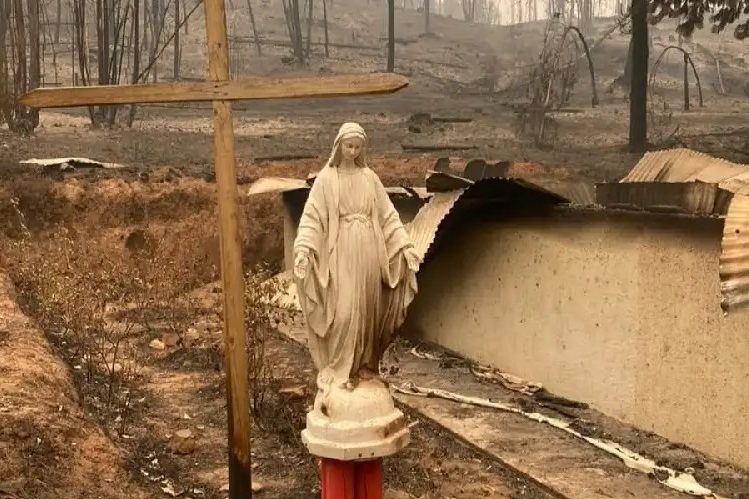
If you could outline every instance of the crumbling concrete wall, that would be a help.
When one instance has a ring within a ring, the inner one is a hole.
[[[749,389],[749,313],[735,313],[724,317],[719,307],[718,263],[723,222],[719,220],[662,215],[557,209],[552,215],[509,217],[500,220],[466,221],[447,237],[436,256],[420,273],[420,292],[409,313],[407,332],[526,379],[542,382],[551,392],[591,404],[602,412],[743,467],[749,467],[749,427],[745,419]]]

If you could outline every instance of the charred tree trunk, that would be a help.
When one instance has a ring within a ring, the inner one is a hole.
[[[98,63],[98,85],[109,85],[110,43],[110,12],[109,8],[110,4],[109,0],[96,0],[96,7],[97,59]],[[107,108],[103,106],[97,110],[94,125],[97,126],[106,122],[107,118]]]
[[[327,0],[322,0],[323,4],[324,31],[325,52],[325,56],[329,58],[329,39],[328,32],[327,9]]]
[[[305,52],[308,59],[310,57],[311,49],[311,40],[313,17],[313,0],[308,0],[307,25],[307,29],[306,50]]]
[[[140,68],[141,55],[140,34],[140,0],[133,0],[133,18],[134,22],[133,43],[133,55],[132,78],[131,83],[134,84],[138,83]],[[132,127],[134,121],[136,109],[136,104],[131,104],[128,119],[128,126]]]
[[[685,52],[683,55],[684,66],[683,64],[683,73],[684,89],[683,87],[684,95],[684,110],[689,112],[690,108],[689,85],[688,67],[689,61],[689,57]]]
[[[395,56],[395,0],[388,0],[388,47],[387,70],[389,72],[394,72]]]
[[[28,87],[28,82],[27,63],[25,46],[26,42],[26,34],[23,3],[22,0],[14,0],[14,33],[15,61],[16,65],[15,88],[21,92]]]
[[[73,7],[75,23],[75,42],[77,53],[80,82],[83,86],[87,86],[91,83],[88,54],[87,25],[86,0],[73,0]],[[96,118],[94,108],[89,105],[88,111],[91,124],[95,123]]]
[[[298,65],[302,65],[305,59],[299,8],[299,0],[282,0],[283,9],[289,35],[295,59]]]
[[[298,64],[303,64],[305,60],[303,48],[303,43],[299,0],[291,0],[292,8],[292,22],[294,29],[294,48]]]
[[[26,90],[40,88],[41,74],[40,45],[40,9],[39,0],[29,0],[28,4],[29,8],[28,14],[29,16],[29,35],[30,57],[29,80],[29,86]],[[31,125],[35,128],[39,125],[39,111],[35,109],[29,109],[29,117],[31,121]]]
[[[59,43],[62,19],[62,0],[57,0],[56,5],[56,22],[55,26],[54,39],[55,43]]]
[[[158,49],[161,31],[160,0],[152,0],[151,7],[151,12],[150,16],[151,20],[151,35],[150,39],[151,43],[151,48],[149,64],[152,66],[152,77],[154,83],[158,81],[158,61],[156,61],[156,53]]]
[[[260,42],[257,31],[254,13],[252,6],[252,0],[247,0],[248,10],[254,37],[258,56],[262,56],[262,51]]]
[[[430,33],[430,0],[424,0],[424,4],[425,24],[425,33]]]
[[[110,54],[109,50],[110,46],[110,21],[109,0],[97,0],[96,5],[97,27],[97,49],[98,71],[98,81],[99,85],[105,85],[109,84],[109,70]]]
[[[150,8],[148,4],[148,0],[143,0],[142,17],[142,25],[143,27],[141,44],[146,54],[150,57],[151,52],[150,27],[149,29],[150,23],[149,19]]]
[[[175,81],[180,79],[181,52],[180,41],[180,0],[174,0],[174,42],[173,40],[174,47],[173,70],[173,77]]]
[[[630,116],[629,147],[632,152],[643,152],[647,146],[647,97],[648,63],[649,56],[647,14],[648,0],[633,0],[631,9],[632,25],[632,75],[630,97]]]
[[[8,59],[6,39],[10,16],[11,5],[10,0],[0,0],[0,114],[0,122],[4,121],[10,123],[11,117],[11,93],[10,88]]]

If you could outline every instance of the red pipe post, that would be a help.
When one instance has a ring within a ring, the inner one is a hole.
[[[320,468],[322,489],[321,494],[321,499],[383,499],[383,460],[379,459],[360,462],[349,462],[322,458]]]

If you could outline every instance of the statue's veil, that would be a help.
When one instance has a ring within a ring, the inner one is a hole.
[[[341,159],[341,144],[344,139],[355,137],[361,138],[363,142],[362,149],[360,154],[354,162],[359,167],[368,167],[368,138],[363,128],[358,123],[344,123],[340,128],[333,145],[331,154],[326,166],[331,167],[335,167],[339,166]]]

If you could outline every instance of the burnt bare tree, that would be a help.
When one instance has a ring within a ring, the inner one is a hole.
[[[151,3],[150,15],[151,47],[149,65],[151,68],[151,74],[154,82],[158,82],[158,65],[157,56],[156,56],[164,27],[163,0],[152,0]]]
[[[313,0],[307,0],[308,9],[307,18],[307,28],[306,49],[305,53],[307,58],[311,57],[310,56],[311,50],[311,45],[313,17]]]
[[[173,44],[174,48],[173,57],[173,80],[180,80],[181,55],[180,36],[180,0],[174,0],[174,25]]]
[[[325,55],[327,58],[329,55],[329,41],[328,30],[327,7],[327,0],[322,0],[323,6],[324,33]]]
[[[567,26],[557,19],[552,18],[546,25],[543,48],[539,56],[538,64],[531,72],[528,90],[529,103],[527,109],[518,116],[518,131],[520,135],[532,137],[537,146],[551,146],[555,139],[557,123],[547,114],[554,109],[560,109],[568,103],[577,82],[578,65],[580,45],[589,66],[592,89],[592,106],[596,106],[598,102],[594,70],[588,44],[579,29],[574,26]]]
[[[424,0],[424,4],[425,26],[425,33],[429,33],[430,31],[430,0]]]
[[[254,13],[252,5],[252,0],[247,0],[247,5],[252,28],[256,46],[258,56],[262,56],[262,51],[257,29],[255,19]],[[327,24],[326,26],[326,35],[327,33]]]
[[[41,83],[40,27],[40,0],[28,0],[29,37],[28,40],[30,51],[29,58],[29,90],[39,88]],[[39,125],[39,111],[35,109],[28,111],[28,115],[34,128]]]
[[[60,40],[60,34],[62,22],[62,0],[56,0],[56,18],[54,36],[54,42],[59,44]]]
[[[295,60],[300,65],[305,62],[305,55],[303,42],[299,0],[282,0],[285,18]]]
[[[465,20],[471,22],[475,21],[476,8],[477,0],[461,0],[461,5],[463,12]]]
[[[18,103],[20,96],[32,89],[38,87],[40,82],[39,15],[39,0],[31,0],[27,2],[20,0],[0,0],[0,119],[8,125],[11,131],[17,133],[30,134],[38,124],[38,113]],[[27,17],[29,23],[28,30],[26,24]],[[26,3],[28,10],[23,9]]]
[[[648,0],[633,0],[631,11],[632,33],[632,61],[630,93],[630,112],[629,147],[632,152],[643,152],[647,146],[647,95],[649,48],[648,39]]]
[[[141,12],[140,8],[141,4],[140,0],[133,0],[133,11],[132,36],[132,74],[131,83],[134,84],[138,82],[140,68],[140,64],[142,55],[141,50],[141,32],[140,30],[141,24],[140,20]],[[128,115],[128,126],[132,127],[135,117],[136,107],[133,103],[130,107]]]
[[[181,78],[181,56],[180,31],[190,17],[202,4],[202,0],[198,0],[188,13],[183,11],[184,2],[179,0],[71,0],[73,28],[71,44],[74,50],[74,61],[78,71],[74,78],[74,84],[88,85],[118,85],[124,80],[134,84],[143,82],[155,75],[158,61],[166,48],[174,46],[173,66],[175,79]],[[120,106],[101,106],[89,108],[89,114],[93,126],[114,126]],[[126,121],[130,127],[134,121],[136,107],[131,105]],[[174,24],[166,31],[166,14],[172,12]],[[95,38],[90,45],[88,34],[92,25],[95,29]],[[34,68],[29,67],[30,82],[35,83]],[[90,59],[92,52],[96,57],[95,67],[91,68]],[[31,46],[29,53],[34,55],[38,52]],[[144,56],[148,61],[143,69]],[[91,4],[94,12],[88,12]],[[29,31],[34,34],[34,27]]]
[[[388,72],[394,72],[395,60],[395,0],[388,0],[388,46],[387,69]]]

